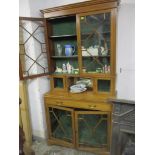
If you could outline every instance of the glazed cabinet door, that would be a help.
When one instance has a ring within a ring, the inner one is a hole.
[[[64,146],[73,147],[75,142],[74,125],[74,113],[73,109],[60,107],[49,105],[46,110],[48,111],[47,122],[49,130],[49,143],[54,144],[56,144]]]
[[[84,13],[77,15],[77,24],[79,28],[78,31],[78,43],[79,47],[80,67],[81,73],[86,75],[87,74],[102,75],[107,76],[113,73],[114,73],[114,57],[115,41],[114,37],[115,33],[115,10],[111,9],[113,10],[107,10],[94,12]]]
[[[43,18],[38,18],[24,17],[20,17],[19,20],[19,72],[20,80],[27,79],[31,79],[37,77],[43,76],[49,74],[48,65],[48,59],[46,47],[47,43],[46,45],[45,29],[46,29],[45,23],[45,19]]]
[[[110,113],[106,112],[92,111],[77,111],[76,113],[75,111],[76,129],[76,144],[78,149],[83,150],[94,152],[99,154],[103,154],[103,152],[109,152],[109,147],[110,141],[109,143],[110,137]]]

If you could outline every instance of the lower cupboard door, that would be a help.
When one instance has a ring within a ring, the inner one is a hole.
[[[74,111],[72,109],[68,108],[59,107],[51,106],[52,107],[48,107],[49,112],[49,116],[50,132],[50,140],[55,144],[67,146],[73,147],[75,142],[74,122]]]
[[[75,112],[75,116],[76,140],[76,145],[78,149],[94,152],[103,154],[104,151],[107,152],[109,151],[110,137],[110,113],[106,112],[92,111],[77,111]]]

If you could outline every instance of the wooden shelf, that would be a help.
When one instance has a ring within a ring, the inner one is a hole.
[[[96,33],[81,33],[81,35],[91,35]],[[101,33],[99,34],[105,34],[112,33],[110,31],[106,31]]]
[[[58,59],[65,59],[74,58],[78,58],[78,55],[75,55],[71,56],[51,56],[51,58]]]
[[[71,37],[77,37],[77,35],[75,34],[70,34],[68,35],[53,35],[48,37],[51,38],[65,38],[68,37],[66,38]],[[82,33],[84,34],[80,34],[83,35],[91,35],[91,33]],[[106,34],[111,32],[109,31],[105,32],[101,33],[102,34]]]
[[[57,35],[49,36],[49,38],[65,38],[68,37],[66,38],[71,37],[76,37],[78,35],[74,34],[69,34],[71,35]]]
[[[86,58],[95,57],[101,58],[99,57],[103,58],[106,57],[110,57],[110,55],[106,55],[108,56],[82,56],[82,58]]]
[[[55,76],[60,76],[64,77],[62,76],[71,77],[79,77],[81,75],[77,74],[73,74],[63,73],[53,73],[50,75]]]

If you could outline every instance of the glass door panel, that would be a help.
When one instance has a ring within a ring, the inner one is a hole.
[[[77,144],[79,148],[88,148],[94,150],[99,149],[108,149],[109,141],[108,143],[109,133],[109,114],[107,113],[102,112],[86,111],[85,112],[79,111],[80,112],[75,112],[77,122],[76,125],[77,125],[76,127],[78,132],[76,136],[77,136]]]
[[[37,77],[44,76],[48,74],[49,74],[49,68],[47,60],[48,59],[47,54],[45,36],[45,23],[43,19],[41,18],[24,17],[20,17],[19,20],[19,66],[20,76],[20,80],[36,78]]]
[[[64,84],[63,80],[64,82],[63,78],[55,78],[54,76],[53,80],[54,78],[54,88],[62,88],[63,90],[64,86]]]
[[[110,80],[102,79],[98,79],[97,82],[97,91],[100,92],[105,92],[110,93],[111,89],[111,81]]]
[[[73,110],[66,108],[49,107],[50,124],[51,130],[51,134],[52,138],[58,139],[62,141],[70,143],[74,143],[74,132],[73,132],[74,130],[73,125],[74,127],[73,118]]]
[[[110,73],[110,48],[111,24],[111,16],[110,12],[106,12],[108,13],[93,14],[84,16],[80,16],[80,28],[81,42],[82,62],[82,69],[83,69],[88,73],[106,73],[104,74]]]

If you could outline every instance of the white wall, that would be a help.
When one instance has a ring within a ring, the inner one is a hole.
[[[30,17],[31,16],[30,13],[30,7],[29,0],[19,0],[19,16],[25,16]]]
[[[135,99],[135,53],[135,37],[134,39],[135,33],[135,4],[130,1],[130,3],[127,3],[127,0],[123,1],[125,2],[122,2],[118,10],[117,30],[117,49],[116,56],[117,54],[116,63],[116,68],[117,78],[116,82],[117,96],[119,98],[133,100]]]
[[[135,90],[134,81],[134,0],[122,0],[121,5],[119,8],[118,12],[117,35],[117,69],[117,76],[116,87],[118,94],[117,96],[120,98],[134,100],[134,94]],[[28,87],[29,103],[31,116],[32,128],[32,132],[33,136],[35,136],[45,138],[46,136],[46,130],[45,115],[43,99],[43,94],[49,90],[49,79],[48,81],[46,77],[42,78],[38,78],[33,80],[28,80],[27,83]],[[19,11],[19,15],[21,16],[34,17],[41,17],[42,15],[39,10],[42,9],[58,6],[73,3],[73,1],[71,0],[35,0],[37,1],[29,0],[20,0],[19,7],[20,5]],[[74,0],[74,3],[79,2],[86,1],[84,0]],[[122,72],[120,74],[120,68],[122,68]]]

